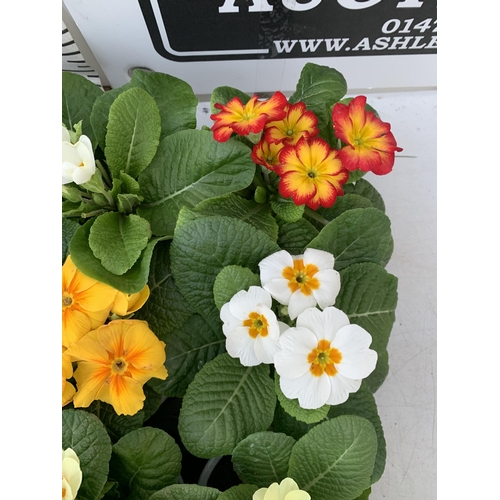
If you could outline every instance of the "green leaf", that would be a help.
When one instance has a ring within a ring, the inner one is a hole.
[[[240,485],[234,486],[225,491],[221,493],[217,500],[252,500],[253,495],[258,488],[256,485],[242,484]]]
[[[347,211],[359,208],[372,208],[373,206],[370,200],[363,196],[355,194],[345,194],[344,196],[338,197],[335,203],[332,207],[328,208],[324,208],[320,207],[317,212],[328,220],[332,220]]]
[[[348,184],[356,182],[360,179],[365,176],[367,172],[364,172],[360,170],[349,171],[349,177],[346,184]]]
[[[249,269],[239,266],[231,265],[223,268],[217,276],[214,283],[214,300],[217,307],[220,310],[225,303],[229,302],[234,295],[241,290],[248,290],[250,286],[260,286],[261,284],[260,277]]]
[[[173,330],[165,334],[160,330],[157,336],[166,343],[167,355],[166,365],[169,375],[166,380],[153,379],[148,383],[160,394],[171,397],[183,397],[189,385],[197,373],[206,363],[225,351],[225,337],[220,329],[216,331],[203,317],[196,314],[188,319],[182,327]]]
[[[155,155],[159,142],[161,127],[161,120],[158,108],[153,98],[145,91],[139,88],[132,88],[117,97],[111,106],[107,128],[105,153],[107,162],[111,175],[115,178],[119,178],[122,171],[135,178],[148,166]]]
[[[119,487],[118,483],[115,481],[108,481],[105,485],[101,493],[100,500],[120,500],[120,496]]]
[[[230,454],[238,443],[250,434],[266,430],[272,422],[276,400],[272,379],[269,375],[269,366],[263,364],[252,367],[242,366],[239,361],[224,353],[205,365],[190,384],[184,398],[179,417],[179,433],[183,443],[190,453],[201,458],[208,458]]]
[[[150,498],[150,500],[218,500],[220,493],[220,491],[214,488],[192,484],[174,484],[163,489],[153,494]]]
[[[382,197],[372,184],[370,184],[367,180],[363,179],[358,179],[355,184],[346,184],[344,187],[344,192],[347,194],[356,194],[362,196],[369,199],[373,206],[378,209],[385,213],[385,205]]]
[[[340,271],[341,288],[334,305],[346,313],[351,323],[357,324],[369,332],[373,338],[371,346],[380,355],[387,347],[389,338],[395,319],[395,311],[398,297],[397,292],[398,279],[380,266],[372,263],[362,263],[353,265]]]
[[[218,310],[213,298],[213,289],[216,277],[223,268],[229,265],[237,265],[248,268],[254,272],[258,272],[258,263],[264,258],[281,249],[267,235],[248,224],[233,218],[221,216],[214,216],[185,222],[177,228],[171,246],[172,267],[177,285],[184,296],[200,315],[204,316],[206,320],[214,325],[221,324]]]
[[[122,193],[117,194],[117,207],[120,213],[125,214],[129,214],[133,212],[135,208],[139,205],[143,198],[140,196],[134,194]],[[149,222],[148,225],[149,228]]]
[[[91,116],[91,122],[101,148],[105,149],[106,130],[108,121],[110,107],[117,97],[130,88],[140,88],[146,91],[153,97],[159,110],[161,121],[161,131],[160,140],[166,136],[185,129],[194,129],[196,125],[196,113],[198,101],[189,84],[175,77],[157,72],[146,72],[136,69],[130,82],[119,88],[106,92],[95,102]]]
[[[100,260],[103,267],[112,273],[117,275],[121,275],[130,270],[137,261],[148,242],[151,236],[150,227],[148,221],[136,215],[125,215],[114,212],[108,212],[97,217],[90,230],[89,237],[89,245],[95,257]]]
[[[387,255],[393,244],[389,218],[380,210],[372,208],[355,209],[345,212],[336,218],[323,228],[317,237],[311,241],[308,247],[327,251],[335,255],[335,269],[340,270],[355,263],[366,262],[373,262],[378,264],[385,265],[388,259]]]
[[[77,230],[80,226],[79,224],[64,217],[62,217],[62,263],[63,265],[66,259],[69,254],[69,245],[73,236]]]
[[[300,407],[297,399],[288,399],[283,393],[279,384],[279,376],[276,371],[274,376],[275,382],[275,389],[279,402],[285,411],[298,420],[309,424],[318,422],[324,419],[329,411],[330,405],[324,405],[317,409],[311,410]]]
[[[260,204],[252,200],[247,200],[237,195],[231,193],[217,198],[213,198],[203,201],[197,205],[194,210],[198,213],[206,215],[222,215],[236,218],[248,223],[269,235],[270,238],[276,241],[278,237],[278,226],[275,219],[268,204]]]
[[[148,500],[152,494],[169,485],[176,483],[181,469],[181,453],[180,449],[172,437],[160,429],[149,427],[144,427],[124,435],[113,447],[113,454],[110,465],[111,474],[119,483],[123,494],[129,500]]]
[[[89,245],[89,241],[90,231],[96,219],[92,219],[79,228],[75,233],[70,244],[70,251],[73,262],[80,271],[92,278],[107,284],[125,293],[136,293],[141,291],[147,283],[150,262],[153,250],[158,240],[159,239],[153,239],[149,241],[139,258],[130,270],[121,275],[117,275],[109,271],[103,267],[99,259],[95,257]]]
[[[289,99],[289,103],[304,102],[309,110],[313,111],[318,117],[320,129],[327,124],[331,117],[331,110],[334,104],[342,99],[347,91],[347,82],[341,73],[332,68],[311,63],[306,63],[302,70],[295,92]]]
[[[281,432],[286,434],[297,440],[303,436],[312,428],[318,424],[306,424],[305,422],[297,420],[284,410],[281,404],[278,400],[273,421],[271,428],[274,432]]]
[[[278,219],[279,228],[278,243],[279,246],[293,255],[301,255],[309,244],[319,233],[317,229],[306,219],[303,218],[296,222],[288,223]]]
[[[375,399],[367,383],[364,380],[360,388],[357,392],[350,394],[347,401],[339,405],[332,405],[328,414],[328,418],[332,419],[342,415],[356,415],[365,418],[371,422],[375,430],[378,444],[373,473],[371,480],[372,484],[378,481],[384,472],[386,459],[386,443],[382,426]]]
[[[368,500],[371,492],[371,487],[366,490],[358,497],[354,500]]]
[[[97,416],[105,427],[112,441],[115,442],[123,436],[131,431],[142,427],[145,419],[143,410],[138,411],[135,415],[118,415],[112,406],[101,401],[94,401],[85,410]]]
[[[219,103],[225,105],[232,99],[235,97],[239,97],[241,101],[244,106],[251,98],[251,96],[235,88],[227,86],[222,86],[214,89],[211,95],[210,102],[210,106],[213,115],[221,111],[213,106],[215,103]]]
[[[95,148],[95,136],[92,129],[90,119],[92,107],[96,99],[103,94],[103,91],[96,85],[83,76],[69,72],[62,72],[62,121],[68,129],[73,130],[73,126],[82,120],[82,131],[90,140]]]
[[[291,451],[296,441],[293,438],[282,433],[266,432],[261,432],[250,435],[240,442],[234,449],[232,459],[234,469],[240,479],[246,483],[254,484],[260,487],[267,487],[274,482],[280,482],[287,477],[289,462]]]
[[[297,205],[291,200],[282,199],[282,198],[275,201],[271,201],[270,205],[274,213],[285,222],[293,223],[298,221],[301,219],[304,212],[304,205]]]
[[[72,448],[80,460],[83,479],[78,494],[78,500],[98,500],[107,480],[111,455],[111,441],[103,425],[97,417],[85,411],[69,409],[62,412],[62,449]]]
[[[180,210],[183,206],[193,207],[205,199],[216,197],[243,189],[252,182],[255,172],[255,166],[250,157],[250,148],[236,141],[221,143],[214,140],[210,132],[198,130],[186,130],[165,138],[160,144],[156,155],[151,164],[141,175],[139,179],[144,200],[137,213],[150,221],[153,233],[157,235],[172,234]]]
[[[357,416],[349,415],[344,415],[317,425],[298,441],[292,450],[288,475],[296,480],[300,488],[308,492],[314,500],[353,500],[369,487],[377,449],[377,439],[374,427],[368,420]]]
[[[160,339],[169,345],[168,335],[172,330],[181,328],[187,320],[196,311],[187,302],[180,292],[175,283],[170,265],[170,241],[160,241],[155,247],[151,261],[148,282],[150,290],[150,297],[139,311],[135,313],[134,318],[147,321],[150,327]]]

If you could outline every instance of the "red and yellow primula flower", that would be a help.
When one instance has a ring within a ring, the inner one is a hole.
[[[263,137],[252,149],[251,157],[255,164],[264,166],[268,169],[272,171],[274,170],[275,166],[279,164],[279,152],[283,149],[284,145],[283,143],[269,143]]]
[[[318,122],[318,118],[312,111],[306,110],[306,106],[303,102],[299,102],[292,105],[288,105],[286,109],[287,115],[281,120],[268,122],[265,127],[264,132],[267,143],[279,143],[283,142],[288,145],[295,145],[299,139],[303,137],[308,140],[318,134],[319,130],[317,126]]]
[[[343,164],[349,171],[360,170],[365,172],[370,171],[378,175],[388,174],[392,169],[395,159],[395,151],[399,152],[403,149],[398,147],[395,139],[390,130],[390,124],[383,122],[373,113],[365,109],[366,101],[366,96],[357,96],[347,105],[340,103],[335,104],[332,113],[333,126],[337,137],[347,144],[339,153],[339,157]]]
[[[79,364],[74,374],[77,384],[77,391],[73,401],[75,407],[87,407],[96,399],[112,405],[117,414],[133,415],[143,408],[145,397],[143,385],[152,378],[166,379],[168,374],[164,364],[166,359],[165,346],[149,328],[147,322],[136,320],[115,320],[90,332],[77,342],[71,345],[67,352]]]
[[[62,268],[62,345],[66,347],[77,341],[90,331],[105,323],[116,297],[117,290],[107,285],[89,277],[79,271],[68,256]]]
[[[220,142],[224,142],[228,140],[233,132],[241,136],[245,136],[251,133],[257,134],[261,132],[268,121],[282,119],[287,113],[283,110],[287,104],[287,99],[281,92],[277,91],[269,100],[258,101],[258,95],[254,95],[244,106],[239,97],[234,97],[225,105],[215,102],[214,107],[222,111],[211,115],[211,119],[215,121],[211,129],[213,131],[215,140]]]
[[[280,177],[279,190],[282,196],[286,198],[291,197],[296,205],[306,205],[315,210],[320,206],[331,207],[334,203],[338,195],[343,195],[342,185],[348,180],[349,174],[347,170],[343,168],[341,161],[337,158],[338,151],[331,149],[326,140],[319,138],[314,138],[308,141],[303,138],[298,141],[296,146],[286,146],[280,153],[280,164],[274,169]]]

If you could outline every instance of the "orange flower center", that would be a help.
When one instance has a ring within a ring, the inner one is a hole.
[[[73,303],[73,298],[71,294],[63,293],[62,300],[62,305],[63,309],[67,307],[70,307]]]
[[[127,370],[128,366],[128,364],[125,358],[123,357],[119,357],[114,359],[113,358],[111,365],[111,371],[112,375],[124,375]]]
[[[310,371],[313,375],[318,377],[325,373],[330,376],[335,376],[337,373],[334,363],[340,363],[342,359],[342,354],[335,348],[330,346],[331,342],[325,339],[319,341],[317,348],[313,349],[308,355],[308,362],[311,364]]]
[[[268,328],[269,324],[265,316],[256,312],[251,312],[248,317],[249,318],[243,321],[243,326],[250,328],[248,332],[251,337],[255,339],[259,335],[265,338],[268,334]]]
[[[294,260],[293,268],[289,266],[284,269],[282,273],[283,277],[288,280],[288,286],[293,293],[300,289],[303,294],[307,296],[311,295],[313,290],[319,289],[320,283],[318,279],[313,276],[319,271],[317,266],[313,264],[308,264],[304,266],[303,259]]]

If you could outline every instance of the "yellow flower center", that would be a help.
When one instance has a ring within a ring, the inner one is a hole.
[[[330,376],[335,376],[337,373],[334,363],[340,363],[342,359],[342,355],[339,350],[333,347],[330,347],[331,342],[325,339],[319,341],[317,348],[313,349],[308,355],[308,362],[311,364],[310,371],[313,375],[318,377],[325,373]]]
[[[112,375],[124,375],[127,370],[128,366],[128,364],[125,358],[123,357],[114,358],[111,364],[111,371]]]
[[[311,295],[313,290],[319,289],[320,283],[318,279],[313,276],[319,271],[317,266],[313,264],[308,264],[304,266],[303,259],[295,259],[293,267],[289,266],[284,269],[282,273],[283,277],[288,280],[288,286],[292,293],[300,289],[303,294],[307,296]]]
[[[255,339],[259,335],[265,338],[268,334],[268,328],[269,324],[265,316],[256,312],[251,312],[246,320],[243,321],[243,326],[250,328],[248,332],[251,337]]]
[[[65,293],[63,293],[62,300],[62,306],[63,308],[70,307],[73,303],[73,299],[72,295]]]

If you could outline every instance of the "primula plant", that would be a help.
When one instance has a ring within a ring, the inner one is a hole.
[[[62,406],[63,498],[87,500],[366,500],[385,469],[386,447],[374,395],[389,372],[387,346],[395,315],[398,279],[385,270],[394,247],[383,199],[364,176],[389,174],[400,150],[390,129],[363,96],[346,97],[347,83],[338,70],[306,63],[292,96],[277,91],[267,98],[228,87],[217,87],[211,95],[212,127],[196,127],[197,99],[188,83],[166,74],[136,70],[128,85],[105,92],[78,74],[63,73],[62,188]]]

